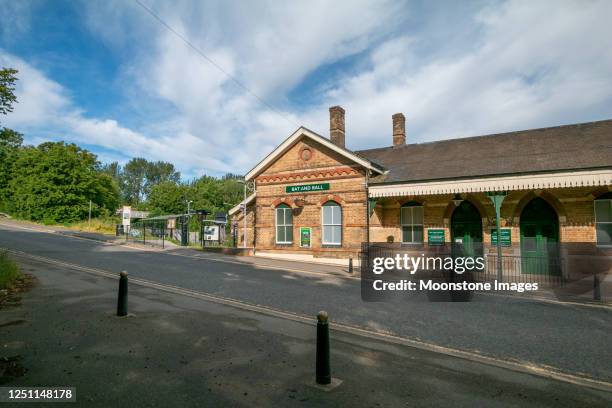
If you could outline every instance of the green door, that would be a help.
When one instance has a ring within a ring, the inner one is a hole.
[[[540,198],[535,198],[526,205],[521,214],[520,219],[521,256],[522,272],[530,274],[559,275],[560,271],[558,240],[559,229],[558,226],[558,218],[554,209],[544,200]]]
[[[451,220],[451,241],[454,249],[457,256],[469,256],[471,257],[482,256],[482,244],[483,240],[482,221],[480,214],[475,206],[468,201],[464,200],[453,212]]]

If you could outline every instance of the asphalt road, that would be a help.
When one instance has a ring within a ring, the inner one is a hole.
[[[347,333],[332,332],[332,375],[344,382],[338,387],[328,392],[314,387],[315,328],[313,322],[297,322],[134,284],[130,286],[130,315],[125,318],[114,317],[117,284],[115,280],[29,259],[19,258],[21,266],[38,279],[33,289],[20,295],[19,303],[0,310],[0,358],[7,357],[27,370],[24,374],[0,378],[4,387],[69,386],[76,390],[76,402],[64,406],[111,407],[236,407],[289,406],[316,407],[342,406],[361,407],[448,407],[517,407],[610,407],[612,393],[513,371]]]
[[[76,264],[117,272],[126,269],[131,276],[199,291],[313,317],[321,309],[327,310],[334,321],[391,333],[408,338],[503,359],[533,363],[610,382],[612,378],[610,343],[612,336],[612,310],[608,308],[545,302],[515,297],[476,295],[474,301],[466,303],[432,303],[414,300],[398,303],[365,303],[360,299],[360,281],[331,275],[285,272],[275,267],[292,264],[267,260],[262,266],[231,257],[192,258],[151,251],[144,251],[52,234],[16,229],[0,225],[0,246]],[[323,269],[312,265],[312,271]]]

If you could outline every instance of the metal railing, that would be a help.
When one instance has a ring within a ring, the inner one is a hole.
[[[130,226],[124,234],[127,242],[133,242],[148,245],[159,246],[164,248],[167,241],[171,238],[167,229],[165,220],[141,220],[132,222]]]
[[[543,256],[502,255],[502,280],[505,282],[514,282],[537,283],[543,286],[548,287],[561,286],[565,281],[562,272],[562,260],[559,255]],[[473,276],[474,280],[481,281],[491,281],[497,278],[497,254],[487,254],[485,257],[485,270],[481,272],[474,272]]]

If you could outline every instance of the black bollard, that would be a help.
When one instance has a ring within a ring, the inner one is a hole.
[[[329,333],[328,314],[324,311],[320,311],[317,316],[317,336],[316,359],[316,383],[319,384],[326,385],[331,383],[330,352],[330,340]]]
[[[601,295],[600,280],[598,274],[594,274],[593,289],[593,299],[596,301],[601,301]]]
[[[352,257],[350,258],[349,259],[349,263],[348,272],[351,274],[353,274],[353,261]]]
[[[126,271],[122,271],[120,274],[119,288],[118,297],[117,312],[117,316],[125,316],[128,314],[127,309],[128,281],[128,275]]]

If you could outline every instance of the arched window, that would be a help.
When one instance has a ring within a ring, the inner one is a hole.
[[[333,201],[327,201],[322,207],[322,227],[323,231],[322,238],[322,243],[325,245],[342,245],[342,211],[340,205]]]
[[[595,219],[597,245],[612,246],[612,192],[611,192],[599,197],[594,201]]]
[[[402,231],[402,243],[423,243],[423,206],[416,202],[410,202],[402,205],[400,214]]]
[[[293,239],[292,208],[285,204],[281,204],[275,209],[276,215],[276,244],[291,244],[293,241]]]

